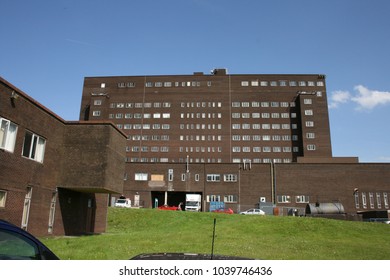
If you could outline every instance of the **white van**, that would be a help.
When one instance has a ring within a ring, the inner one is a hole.
[[[118,199],[115,203],[115,207],[131,208],[131,200],[129,199],[120,199],[122,198]]]

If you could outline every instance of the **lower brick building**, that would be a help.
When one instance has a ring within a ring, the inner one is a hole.
[[[124,194],[145,207],[154,207],[164,205],[177,205],[181,202],[185,202],[185,194],[190,193],[201,194],[203,199],[202,211],[210,211],[214,202],[222,203],[224,208],[231,208],[235,213],[263,205],[271,205],[278,210],[278,215],[290,215],[295,209],[301,215],[305,214],[305,207],[310,203],[341,203],[344,207],[344,212],[354,215],[360,213],[376,211],[388,212],[389,208],[390,183],[390,164],[384,163],[339,163],[340,158],[333,163],[301,163],[279,164],[188,164],[131,164],[127,170],[132,170],[124,187]]]
[[[106,220],[109,193],[121,193],[123,189],[124,159],[125,136],[112,124],[103,122],[90,123],[80,122],[66,122],[23,92],[0,77],[0,218],[20,226],[36,235],[68,235],[105,232]]]

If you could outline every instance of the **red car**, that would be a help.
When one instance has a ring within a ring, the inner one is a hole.
[[[217,209],[211,212],[219,213],[232,214],[235,212],[230,208],[226,209]]]

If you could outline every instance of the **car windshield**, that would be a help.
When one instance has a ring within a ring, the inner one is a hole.
[[[118,198],[117,203],[126,203],[126,200],[124,199],[119,199]]]
[[[0,230],[0,259],[36,259],[39,253],[37,246],[30,240],[18,234]]]
[[[198,206],[198,202],[196,201],[187,201],[186,204],[186,206]]]

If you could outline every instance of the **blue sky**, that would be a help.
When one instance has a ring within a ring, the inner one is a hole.
[[[0,23],[0,76],[7,80],[65,119],[78,120],[83,80],[87,76],[192,74],[197,71],[209,72],[212,68],[227,68],[230,74],[325,74],[327,78],[327,89],[334,156],[358,156],[361,162],[390,162],[390,126],[388,122],[390,109],[390,16],[390,1],[386,0],[235,0],[92,0],[2,0]]]

